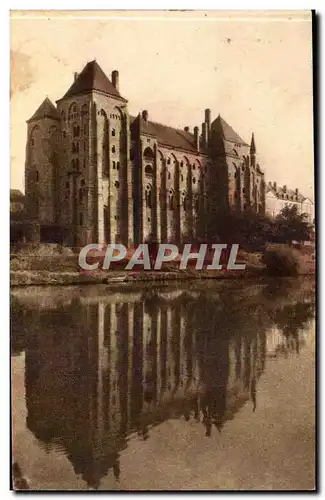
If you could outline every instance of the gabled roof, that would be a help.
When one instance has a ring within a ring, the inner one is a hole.
[[[158,123],[144,120],[140,114],[137,118],[130,117],[130,122],[135,125],[137,124],[140,129],[140,134],[146,134],[151,135],[157,138],[158,143],[178,149],[180,149],[194,153],[198,153],[195,146],[194,134],[178,129]],[[204,153],[202,150],[199,152]]]
[[[274,188],[274,186],[268,184],[267,189],[267,194],[272,193],[276,198],[288,201],[297,202],[303,202],[306,198],[302,194],[298,192],[298,196],[295,190],[289,189],[282,187]]]
[[[103,93],[109,95],[116,97],[124,101],[126,101],[119,93],[117,89],[113,85],[101,68],[98,63],[94,60],[95,61],[88,62],[69,89],[63,97],[62,99],[93,91],[98,91]]]
[[[46,118],[50,118],[55,120],[59,120],[60,119],[59,114],[56,108],[53,103],[52,103],[48,97],[45,98],[45,99],[36,111],[32,117],[28,120],[27,119],[27,123],[41,119]]]
[[[24,201],[25,199],[25,195],[18,189],[10,189],[10,201]]]
[[[217,130],[221,133],[224,140],[236,143],[247,146],[249,145],[233,130],[233,129],[220,115],[213,121],[211,126]]]

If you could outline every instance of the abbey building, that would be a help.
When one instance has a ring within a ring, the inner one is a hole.
[[[120,243],[131,245],[150,241],[183,243],[208,240],[215,237],[216,221],[229,210],[265,212],[265,187],[264,174],[257,162],[254,134],[249,145],[220,116],[213,118],[209,109],[205,110],[201,127],[177,129],[152,121],[147,111],[142,111],[136,118],[129,115],[127,101],[119,92],[119,73],[113,70],[110,81],[95,60],[87,64],[80,74],[75,74],[74,82],[64,96],[54,105],[47,97],[28,122],[25,174],[26,205],[29,216],[39,222],[43,241],[52,239],[73,246],[82,246],[88,243]]]

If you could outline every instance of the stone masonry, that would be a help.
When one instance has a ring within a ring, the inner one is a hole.
[[[254,134],[249,145],[219,116],[212,121],[210,109],[206,109],[201,129],[194,127],[193,133],[186,127],[180,130],[151,121],[147,110],[134,117],[130,116],[125,98],[119,92],[119,73],[114,70],[110,81],[95,60],[87,64],[80,74],[75,74],[74,81],[65,95],[54,105],[47,97],[28,122],[25,175],[27,209],[31,216],[38,219],[41,227],[58,228],[64,243],[74,246],[82,246],[89,243],[122,243],[129,246],[149,241],[182,243],[197,241],[207,241],[214,236],[215,221],[229,210],[265,212],[265,187],[264,174],[257,162]]]

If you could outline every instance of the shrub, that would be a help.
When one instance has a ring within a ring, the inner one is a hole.
[[[262,258],[262,263],[265,264],[267,274],[271,276],[294,276],[298,275],[299,265],[298,258],[296,254],[293,250],[289,249],[279,249],[275,250],[266,250]]]

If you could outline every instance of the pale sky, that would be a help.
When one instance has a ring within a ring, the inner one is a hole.
[[[11,187],[24,190],[24,169],[27,126],[26,122],[47,95],[53,102],[63,96],[72,83],[74,71],[80,72],[88,61],[96,59],[109,78],[112,70],[117,69],[120,73],[120,92],[129,102],[129,112],[134,115],[147,108],[151,120],[180,128],[189,125],[192,131],[195,125],[201,126],[205,108],[211,108],[213,120],[219,114],[248,142],[254,130],[259,164],[265,172],[266,179],[300,190],[304,194],[313,198],[313,191],[312,33],[311,13],[307,11],[239,12],[212,11],[208,12],[105,12],[107,13],[45,12],[12,12],[11,21]]]

